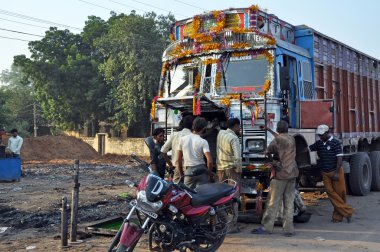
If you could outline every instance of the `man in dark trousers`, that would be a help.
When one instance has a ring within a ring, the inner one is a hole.
[[[288,123],[284,121],[280,121],[277,125],[277,130],[278,134],[270,144],[267,149],[267,154],[271,155],[275,155],[278,159],[276,163],[274,176],[270,183],[269,199],[267,202],[267,206],[262,219],[262,227],[253,230],[252,233],[257,234],[261,234],[272,233],[278,210],[282,201],[284,207],[283,220],[283,227],[285,232],[285,236],[294,236],[293,216],[294,210],[295,186],[295,181],[298,176],[299,171],[295,160],[296,154],[296,146],[294,138],[288,135]]]
[[[166,166],[166,161],[164,157],[161,152],[161,149],[164,144],[164,134],[165,132],[163,128],[156,128],[153,132],[153,138],[155,142],[155,145],[153,151],[152,149],[151,158],[151,166],[153,171],[162,178],[166,177],[165,176]]]
[[[343,168],[342,167],[342,144],[330,134],[328,125],[319,125],[316,132],[320,139],[315,143],[309,146],[310,151],[317,151],[319,159],[319,165],[322,170],[323,182],[328,196],[334,208],[332,218],[332,222],[341,222],[345,217],[349,223],[354,209],[346,203],[346,188]]]

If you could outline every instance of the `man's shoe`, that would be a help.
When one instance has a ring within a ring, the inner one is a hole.
[[[287,232],[283,234],[285,235],[283,236],[288,237],[292,237],[296,234],[293,232]]]

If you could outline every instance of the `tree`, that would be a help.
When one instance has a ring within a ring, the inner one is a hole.
[[[59,30],[56,28],[51,28],[46,32],[45,37],[38,41],[33,41],[29,43],[29,48],[31,52],[31,57],[27,59],[24,55],[16,56],[14,62],[18,66],[22,66],[27,79],[32,81],[36,96],[47,119],[56,126],[63,129],[77,129],[82,127],[85,122],[91,118],[98,120],[104,119],[108,117],[105,109],[101,109],[101,104],[104,100],[107,93],[107,86],[99,72],[98,67],[101,59],[100,54],[94,51],[93,41],[98,36],[102,36],[106,31],[106,27],[101,19],[93,17],[89,18],[82,34],[74,34],[67,30]]]
[[[161,68],[161,58],[167,39],[163,37],[163,31],[168,19],[173,18],[170,16],[166,17],[160,16],[159,18],[153,13],[149,13],[143,16],[138,15],[134,12],[128,15],[121,14],[112,18],[108,33],[104,36],[97,40],[96,44],[105,59],[104,63],[100,64],[100,69],[111,88],[110,95],[107,100],[108,109],[111,109],[114,115],[113,120],[117,126],[128,125],[128,134],[131,136],[138,136],[145,135],[150,128],[149,115],[151,100],[157,94]],[[169,26],[165,28],[169,31]]]
[[[6,84],[0,87],[0,103],[1,109],[0,116],[1,126],[9,130],[12,128],[17,128],[22,135],[30,135],[30,126],[33,125],[33,105],[36,100],[32,85],[23,78],[23,72],[20,67],[12,66],[10,71],[6,70],[1,73],[0,80]]]

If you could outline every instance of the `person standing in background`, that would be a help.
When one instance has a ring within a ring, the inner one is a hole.
[[[178,152],[179,148],[180,140],[183,137],[191,134],[191,132],[193,121],[193,116],[189,115],[185,115],[181,121],[181,122],[183,129],[177,132],[173,132],[163,146],[162,145],[161,151],[162,155],[167,159],[168,159],[167,153],[171,150],[172,150],[172,154],[171,159],[172,167],[169,168],[174,169],[174,173],[173,182],[178,183],[180,179],[180,177],[178,169]],[[183,165],[186,166],[186,163]]]
[[[16,129],[12,129],[11,132],[12,136],[8,139],[8,145],[7,149],[11,152],[11,156],[16,158],[20,157],[20,153],[22,146],[23,142],[23,138],[18,135],[18,130]]]

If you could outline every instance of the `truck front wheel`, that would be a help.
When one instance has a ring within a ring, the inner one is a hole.
[[[372,182],[371,189],[375,191],[380,191],[380,151],[372,151],[370,154],[371,165],[372,171]]]
[[[350,164],[350,171],[349,178],[350,188],[354,196],[355,195],[362,196],[366,195],[370,192],[372,180],[372,173],[371,162],[369,157],[367,153],[363,152],[359,152],[351,157]]]

